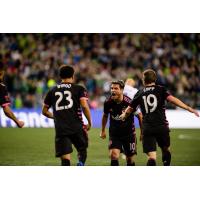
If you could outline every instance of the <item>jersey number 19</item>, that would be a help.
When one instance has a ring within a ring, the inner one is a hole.
[[[149,113],[150,111],[150,113],[155,111],[155,110],[157,106],[157,98],[154,94],[150,94],[147,96],[143,96],[144,103],[145,107],[146,113]]]

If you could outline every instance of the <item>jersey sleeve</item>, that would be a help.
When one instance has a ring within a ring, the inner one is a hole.
[[[104,109],[103,110],[105,115],[108,115],[109,113],[109,105],[107,101],[105,101],[104,104]]]
[[[168,96],[170,96],[171,95],[169,91],[165,88],[163,86],[163,98],[166,100]]]
[[[51,107],[52,105],[52,93],[53,92],[49,91],[46,96],[44,100],[44,105],[48,106],[46,107]]]
[[[79,93],[79,99],[85,98],[84,99],[88,100],[88,95],[87,91],[84,87],[80,86]]]
[[[0,86],[0,106],[2,107],[6,107],[4,106],[10,105],[10,100],[7,90],[5,86]]]
[[[132,109],[133,107],[134,113],[137,109],[139,104],[140,95],[140,92],[138,91],[135,95],[130,105],[129,105]]]

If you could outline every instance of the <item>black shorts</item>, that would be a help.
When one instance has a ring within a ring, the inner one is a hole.
[[[136,135],[134,134],[126,137],[116,138],[118,137],[113,137],[109,139],[109,149],[118,149],[122,152],[127,156],[133,156],[131,155],[137,154],[136,143]]]
[[[86,133],[84,132],[76,134],[75,134],[63,136],[56,137],[55,139],[55,143],[56,157],[59,157],[63,155],[72,153],[73,152],[72,145],[72,143],[78,152],[80,152],[79,151],[87,149],[88,145],[88,137]]]
[[[154,151],[156,151],[156,143],[162,150],[162,148],[169,147],[170,145],[170,137],[169,132],[170,132],[168,127],[164,126],[158,126],[160,127],[152,128],[144,128],[143,131],[143,152],[146,153]]]

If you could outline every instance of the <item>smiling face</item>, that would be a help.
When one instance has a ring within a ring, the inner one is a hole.
[[[111,98],[115,101],[120,101],[121,99],[122,96],[123,98],[123,89],[119,87],[121,86],[118,84],[111,84]]]

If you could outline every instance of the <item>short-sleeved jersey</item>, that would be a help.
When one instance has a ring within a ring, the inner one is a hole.
[[[119,116],[123,113],[121,112],[126,110],[125,109],[130,105],[131,101],[132,100],[128,97],[124,95],[123,96],[123,101],[119,103],[117,103],[109,97],[104,103],[104,114],[108,116],[109,115],[110,115],[109,134],[110,138],[119,138],[128,136],[132,134],[135,134],[134,115],[135,114],[131,114],[125,121],[120,120]]]
[[[165,111],[165,102],[170,94],[163,86],[156,85],[152,86],[148,86],[138,91],[133,100],[131,104],[131,107],[135,110],[139,105],[143,115],[143,128],[149,128],[158,126],[163,125],[168,126],[168,122],[166,118]]]
[[[6,105],[10,105],[10,100],[7,90],[6,86],[2,83],[0,83],[0,105],[1,107],[5,107]]]
[[[68,83],[61,83],[52,88],[47,94],[45,98],[44,103],[46,106],[54,108],[53,109],[53,111],[55,126],[57,136],[65,135],[69,135],[82,132],[83,129],[82,112],[80,104],[80,98],[84,98],[88,99],[87,90],[86,92],[85,88],[79,85]]]

